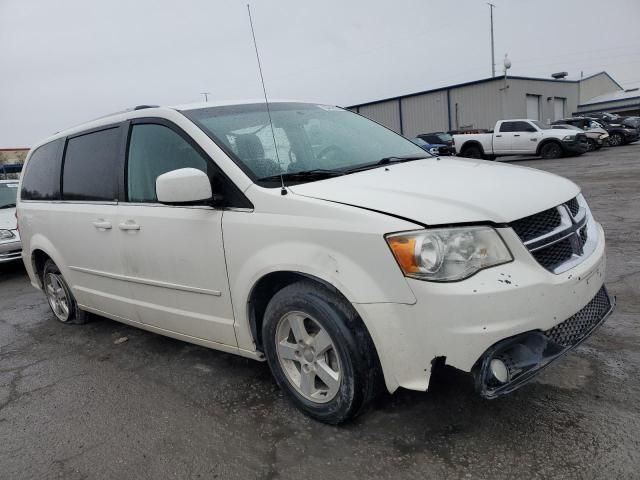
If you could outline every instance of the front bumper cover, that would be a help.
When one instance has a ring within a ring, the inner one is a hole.
[[[615,307],[615,297],[610,297],[604,285],[594,298],[581,310],[565,321],[543,332],[539,330],[527,332],[499,341],[491,347],[481,356],[473,370],[476,389],[483,398],[492,399],[512,392],[527,383],[545,368],[589,338],[596,329],[604,323]],[[503,383],[496,379],[490,366],[493,360],[500,360],[508,372],[507,381]]]

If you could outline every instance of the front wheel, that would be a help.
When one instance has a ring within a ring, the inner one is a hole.
[[[543,145],[540,151],[541,157],[547,159],[555,159],[561,157],[562,153],[562,147],[558,143],[554,142],[550,142]]]
[[[599,148],[596,141],[590,138],[588,139],[587,140],[587,151],[593,151]]]
[[[329,424],[339,424],[363,412],[379,391],[379,369],[374,346],[362,322],[350,304],[337,294],[322,286],[310,281],[301,281],[286,287],[275,294],[266,308],[262,331],[265,354],[273,375],[277,383],[298,408],[313,418]]]
[[[612,146],[619,146],[623,144],[624,140],[623,136],[619,133],[614,133],[610,135],[609,140],[609,144]]]

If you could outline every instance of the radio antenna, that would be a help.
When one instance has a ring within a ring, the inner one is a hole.
[[[280,169],[281,191],[281,195],[286,195],[287,193],[284,182],[282,165],[280,161],[279,155],[271,113],[262,70],[261,63],[256,40],[251,13],[250,4],[247,4],[247,8],[252,36],[255,50],[262,87],[272,136],[278,165]]]

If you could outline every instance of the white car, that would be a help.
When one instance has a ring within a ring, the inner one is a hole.
[[[17,180],[0,180],[0,263],[5,263],[20,259],[22,251],[19,233],[17,229],[16,210],[16,200],[19,184]]]
[[[56,318],[65,323],[82,323],[90,312],[174,338],[267,362],[278,384],[301,410],[326,423],[340,423],[362,412],[383,385],[391,393],[400,387],[426,391],[433,370],[447,364],[472,374],[480,395],[490,399],[514,390],[586,338],[602,323],[614,306],[604,286],[606,239],[576,184],[542,171],[469,159],[442,160],[429,156],[412,142],[363,117],[334,106],[278,101],[270,105],[271,125],[265,103],[205,104],[171,108],[147,107],[117,114],[57,134],[36,146],[26,161],[18,206],[24,261],[34,287],[43,288]]]
[[[467,134],[454,135],[453,138],[456,154],[463,157],[474,158],[494,159],[501,156],[518,155],[535,155],[547,159],[558,158],[564,155],[580,155],[589,150],[588,140],[584,132],[570,131],[530,119],[512,119],[497,121],[493,131],[489,133]]]

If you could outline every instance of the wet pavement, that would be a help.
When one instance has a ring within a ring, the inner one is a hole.
[[[20,264],[0,266],[0,479],[61,478],[69,479],[134,478],[340,479],[363,478],[640,478],[640,160],[640,145],[629,145],[573,158],[517,161],[524,165],[564,175],[579,183],[597,219],[605,226],[608,242],[608,287],[618,300],[617,310],[594,336],[527,386],[507,397],[491,401],[478,399],[465,375],[451,371],[437,377],[430,393],[403,391],[381,397],[372,410],[344,427],[330,427],[309,419],[288,404],[273,382],[265,364],[202,348],[99,318],[82,327],[56,323],[41,293],[32,288]],[[129,340],[114,345],[123,336]]]

